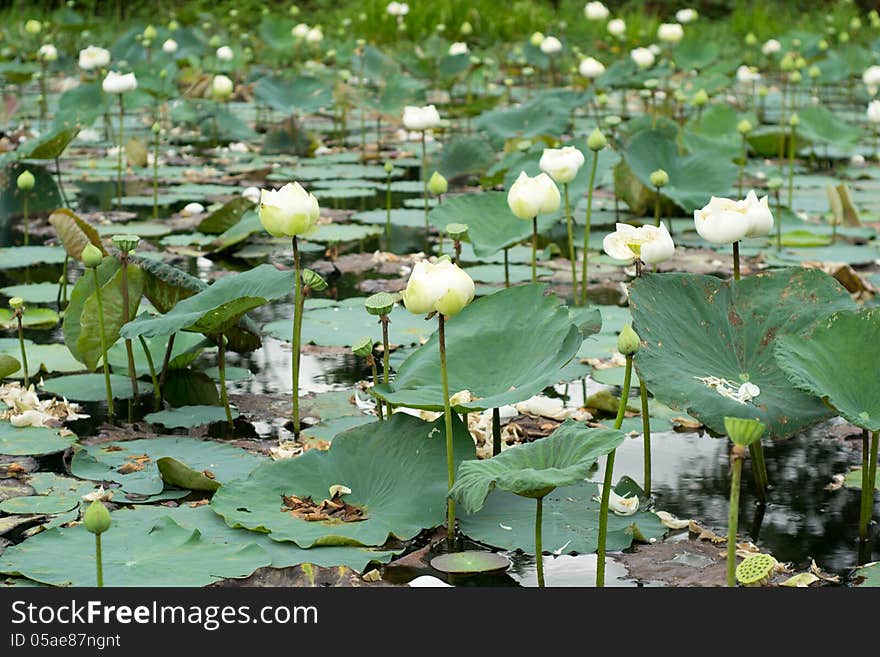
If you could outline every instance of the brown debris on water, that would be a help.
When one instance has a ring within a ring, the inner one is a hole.
[[[282,495],[283,504],[282,511],[289,513],[296,518],[310,522],[333,520],[341,522],[356,522],[368,519],[363,509],[344,502],[340,493],[335,493],[331,499],[326,499],[316,504],[310,496],[300,497],[293,495],[288,496]]]

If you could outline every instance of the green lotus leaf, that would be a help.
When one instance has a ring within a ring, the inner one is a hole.
[[[815,269],[790,268],[751,276],[735,282],[708,276],[688,274],[651,274],[636,280],[631,291],[630,302],[634,328],[643,340],[643,346],[634,359],[639,376],[656,398],[673,408],[684,410],[718,433],[725,433],[724,417],[750,417],[765,423],[770,438],[785,438],[829,416],[829,411],[818,399],[793,387],[773,357],[774,343],[781,335],[797,333],[809,326],[822,315],[855,306],[847,292],[835,279]],[[747,382],[759,387],[760,395],[742,403],[722,393],[738,392],[738,387]],[[730,383],[722,389],[715,387],[712,376]]]
[[[0,511],[11,514],[21,514],[52,515],[64,513],[77,508],[82,500],[82,496],[93,491],[96,485],[92,482],[84,481],[47,472],[39,472],[31,474],[26,481],[34,490],[34,494],[27,496],[19,496],[0,503]]]
[[[156,464],[165,483],[172,486],[195,491],[205,491],[212,492],[217,490],[220,486],[219,482],[203,473],[191,468],[171,457],[162,457],[157,460]]]
[[[21,363],[17,358],[6,353],[0,353],[0,379],[7,377],[22,369]]]
[[[185,406],[148,414],[143,418],[148,422],[162,425],[168,428],[190,428],[227,420],[224,406],[202,405],[200,406]],[[237,410],[232,409],[233,420],[239,415]]]
[[[240,196],[229,201],[220,208],[213,212],[200,222],[196,229],[201,233],[208,235],[215,235],[222,234],[240,221],[243,215],[254,207],[254,203],[251,199]]]
[[[880,368],[880,308],[875,308],[837,312],[799,334],[779,336],[776,341],[775,352],[776,362],[794,386],[827,401],[841,416],[858,427],[872,431],[880,431],[880,397],[874,384]]]
[[[277,541],[292,541],[301,547],[336,545],[383,545],[391,536],[407,541],[424,529],[443,523],[447,490],[444,419],[427,423],[406,414],[394,414],[390,420],[357,427],[336,436],[328,451],[311,450],[296,458],[267,463],[253,471],[247,478],[224,483],[212,499],[212,507],[232,526],[267,532]],[[316,504],[329,497],[329,486],[346,485],[352,492],[343,498],[346,503],[361,509],[365,519],[347,522],[340,520],[306,521],[285,511],[282,496],[311,497]],[[456,462],[475,457],[473,441],[457,418],[453,415]]]
[[[47,283],[32,283],[6,286],[0,289],[0,294],[7,297],[20,297],[27,303],[40,304],[55,303],[58,295],[59,287],[57,283],[45,282]]]
[[[468,461],[461,464],[455,484],[449,494],[467,512],[473,514],[481,509],[492,490],[496,488],[529,498],[542,498],[557,487],[572,485],[585,479],[599,457],[609,453],[622,443],[625,437],[621,431],[605,429],[591,429],[569,418],[547,437],[508,449],[489,459]]]
[[[261,104],[266,105],[287,116],[295,112],[308,113],[314,112],[332,104],[333,99],[330,87],[321,80],[312,77],[300,76],[294,78],[275,76],[268,76],[259,79],[254,87],[254,94],[257,101]]]
[[[104,375],[100,373],[89,373],[87,374],[73,374],[47,379],[43,386],[45,392],[71,400],[83,402],[103,402],[107,399]],[[134,396],[128,376],[111,374],[110,379],[114,399],[130,399]],[[138,387],[138,395],[144,395],[151,394],[153,390],[151,383],[139,382]]]
[[[98,300],[95,292],[89,295],[82,307],[82,312],[79,318],[80,330],[76,345],[75,355],[83,361],[89,370],[94,370],[103,357],[101,330],[104,330],[104,339],[108,348],[118,340],[121,327],[135,317],[141,300],[143,288],[143,277],[141,269],[135,265],[128,265],[125,272],[120,266],[108,282],[102,284],[100,292],[103,315],[103,323],[98,307]],[[126,317],[124,305],[125,292],[122,277],[123,273],[127,273],[127,280],[126,284],[129,303],[128,314]]]
[[[69,144],[79,134],[80,126],[65,127],[55,129],[42,135],[38,138],[25,142],[18,150],[19,156],[23,159],[50,160],[60,157]]]
[[[509,107],[485,112],[475,119],[474,124],[478,131],[483,131],[495,140],[500,141],[515,137],[528,138],[547,135],[555,136],[565,132],[570,120],[570,108],[548,94],[540,94],[530,101],[515,107]]]
[[[38,456],[57,453],[65,450],[77,441],[77,435],[70,434],[62,437],[57,429],[42,427],[13,427],[9,422],[3,421],[0,425],[0,454],[19,456],[27,455]]]
[[[554,295],[544,296],[544,285],[527,285],[504,290],[477,300],[448,322],[446,329],[447,360],[450,394],[469,389],[474,400],[455,406],[459,412],[479,411],[521,401],[560,381],[562,367],[574,357],[583,339],[579,329],[572,321],[567,308]],[[443,409],[438,340],[435,333],[428,342],[410,355],[400,367],[393,382],[373,387],[374,393],[393,404],[436,411]]]
[[[96,229],[67,208],[60,208],[49,215],[49,222],[55,229],[67,254],[77,260],[81,260],[83,249],[90,244],[99,249],[103,255],[107,254]]]
[[[17,246],[0,248],[0,269],[10,269],[26,267],[38,264],[60,264],[64,262],[66,255],[64,249],[60,247],[38,246]]]
[[[50,329],[54,327],[58,324],[60,317],[56,311],[48,308],[31,307],[26,309],[22,318],[22,325],[24,328],[43,329]],[[4,308],[0,308],[0,328],[11,329],[17,329],[18,321],[10,309]]]
[[[855,582],[854,586],[863,587],[876,587],[880,588],[880,560],[855,569],[852,574],[852,578]]]

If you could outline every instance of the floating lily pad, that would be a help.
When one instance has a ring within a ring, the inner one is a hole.
[[[874,562],[853,570],[852,577],[855,581],[855,586],[862,587],[880,587],[880,562]]]
[[[846,473],[844,480],[844,484],[847,488],[861,490],[862,486],[862,468],[858,468]],[[877,472],[875,478],[875,490],[880,491],[880,472]]]
[[[39,427],[25,427],[17,428],[6,422],[0,422],[0,454],[12,455],[16,456],[23,455],[38,456],[57,453],[65,450],[77,441],[77,436],[73,434],[61,436],[58,429]]]
[[[60,286],[56,283],[33,283],[29,284],[12,285],[0,289],[0,294],[10,298],[15,297],[20,297],[27,303],[41,304],[52,303],[56,301]]]
[[[41,329],[48,329],[52,328],[58,324],[60,318],[57,312],[49,308],[27,307],[22,317],[22,325],[24,328]],[[11,329],[17,329],[18,321],[10,309],[4,308],[0,308],[0,328]]]
[[[331,243],[364,240],[378,235],[382,232],[381,228],[374,226],[366,226],[350,224],[338,224],[334,223],[319,226],[316,231],[305,236],[306,241],[322,243]]]
[[[830,415],[829,410],[817,398],[797,390],[791,385],[773,357],[774,342],[782,335],[796,333],[808,327],[824,314],[854,307],[848,294],[836,280],[820,271],[792,268],[748,277],[738,281],[722,281],[714,277],[688,274],[651,274],[636,280],[631,291],[630,300],[635,329],[644,345],[634,359],[638,373],[654,396],[671,407],[683,409],[718,433],[725,433],[724,416],[756,418],[766,424],[770,437],[785,438]],[[735,393],[746,381],[759,387],[760,395],[742,403],[723,394],[708,376],[727,380]]]
[[[25,267],[38,264],[59,264],[64,262],[67,253],[60,247],[36,246],[17,246],[13,247],[0,248],[0,269],[11,269]]]
[[[107,397],[104,376],[98,373],[64,375],[63,376],[46,380],[42,388],[47,392],[71,400],[87,402],[97,402],[106,401]],[[114,399],[130,399],[133,395],[130,379],[126,376],[111,374],[110,379]],[[152,393],[152,385],[144,382],[138,382],[138,390],[140,395],[147,395]]]
[[[223,422],[227,420],[225,409],[221,406],[183,406],[149,414],[144,417],[146,421],[156,424],[160,424],[168,428],[190,428],[216,422]],[[233,420],[240,415],[236,409],[232,409]]]
[[[292,541],[301,547],[333,545],[383,545],[391,535],[406,541],[423,530],[443,523],[447,488],[444,428],[443,419],[430,424],[404,414],[395,414],[390,420],[352,429],[336,437],[329,451],[311,450],[299,457],[265,464],[247,478],[225,483],[214,496],[211,506],[232,526],[267,532],[277,541]],[[281,496],[311,497],[316,503],[330,497],[329,486],[346,485],[352,492],[344,496],[344,502],[362,510],[364,519],[350,522],[334,519],[310,522],[285,511]],[[456,461],[474,456],[473,441],[456,418],[454,424]]]
[[[507,557],[498,553],[474,550],[444,554],[433,558],[430,563],[432,568],[444,573],[461,574],[488,573],[503,571],[510,567],[512,561]]]
[[[0,503],[13,498],[35,495],[35,491],[28,483],[16,478],[4,478],[0,480]]]

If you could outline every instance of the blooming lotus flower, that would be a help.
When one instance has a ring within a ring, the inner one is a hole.
[[[508,192],[507,199],[510,209],[519,219],[530,220],[539,215],[556,211],[560,206],[561,198],[558,188],[551,178],[545,172],[533,177],[529,177],[523,170]]]
[[[390,15],[395,17],[399,20],[409,13],[410,8],[407,3],[394,2],[390,2],[386,8],[386,12]]]
[[[603,250],[611,257],[618,260],[631,261],[638,259],[649,264],[658,264],[673,257],[675,246],[665,224],[661,222],[660,227],[649,225],[635,227],[621,223],[616,224],[615,232],[607,234],[603,241]]]
[[[173,39],[170,38],[163,42],[162,47],[163,52],[167,54],[173,54],[177,52],[178,48],[178,43]]]
[[[568,146],[558,149],[544,149],[539,164],[542,171],[546,173],[557,183],[569,183],[574,179],[586,160],[583,153],[575,147]]]
[[[756,82],[761,79],[761,76],[757,69],[746,65],[742,65],[738,67],[736,72],[737,80],[741,83],[747,84]]]
[[[308,25],[304,23],[298,23],[291,31],[293,36],[298,39],[305,39],[310,29]]]
[[[306,35],[305,39],[306,43],[314,45],[319,43],[323,41],[323,33],[321,27],[315,27],[310,29]]]
[[[467,54],[469,52],[467,44],[464,42],[456,42],[451,44],[447,53],[451,56],[455,56]]]
[[[540,48],[543,53],[550,55],[558,53],[562,50],[562,45],[559,39],[553,36],[548,36],[540,43]]]
[[[659,26],[657,34],[659,39],[665,43],[674,44],[680,42],[684,35],[683,26],[677,23],[664,23]]]
[[[592,1],[585,4],[584,11],[585,16],[588,20],[595,21],[599,21],[604,20],[608,17],[610,13],[607,7],[602,2],[596,1]]]
[[[103,68],[109,65],[111,58],[110,52],[106,49],[90,45],[79,52],[78,61],[79,67],[84,70],[91,70]]]
[[[619,37],[623,35],[626,31],[626,24],[624,20],[620,18],[616,18],[609,21],[607,25],[607,30],[612,36]]]
[[[218,60],[226,62],[230,61],[234,58],[234,54],[232,50],[229,46],[222,46],[216,49],[216,56]]]
[[[586,57],[580,61],[578,70],[581,76],[590,79],[594,79],[602,75],[606,70],[604,65],[596,59],[592,57]]]
[[[473,300],[475,293],[475,285],[470,276],[461,268],[444,258],[433,264],[425,260],[418,262],[413,269],[406,287],[402,294],[405,307],[414,314],[425,314],[435,311],[448,317],[457,314]]]
[[[102,88],[105,93],[112,94],[123,94],[136,89],[138,84],[134,73],[122,74],[110,70],[102,83]]]
[[[781,45],[779,41],[775,39],[770,39],[763,44],[762,49],[762,53],[765,55],[769,55],[777,53],[781,50]]]
[[[696,230],[703,239],[716,244],[728,244],[736,242],[746,237],[760,237],[769,233],[773,226],[773,217],[768,204],[768,197],[764,196],[760,200],[752,189],[745,199],[740,201],[717,197],[712,197],[708,205],[694,212]]]
[[[320,214],[319,204],[315,196],[308,192],[298,183],[286,183],[280,190],[261,190],[259,216],[261,223],[268,233],[276,237],[291,237],[307,233],[315,226]]]
[[[434,105],[428,105],[422,107],[408,106],[404,107],[403,120],[404,127],[408,130],[413,131],[422,131],[440,126],[440,117],[438,112]]]
[[[682,24],[686,24],[695,21],[698,17],[698,13],[695,9],[691,8],[686,8],[677,11],[675,15],[676,21]]]
[[[219,100],[223,100],[227,99],[232,95],[234,88],[234,83],[230,78],[224,75],[215,75],[212,81],[212,93],[213,97]]]
[[[56,61],[58,57],[58,52],[55,46],[51,44],[45,44],[39,48],[38,55],[39,59],[43,61],[48,62]]]
[[[630,52],[630,56],[639,68],[644,69],[650,68],[655,63],[655,54],[648,48],[640,47],[634,49]]]
[[[863,72],[862,79],[864,84],[870,87],[876,87],[880,86],[880,66],[875,65],[869,67]]]

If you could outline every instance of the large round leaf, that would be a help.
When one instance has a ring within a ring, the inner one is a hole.
[[[225,483],[214,496],[211,506],[232,526],[267,532],[277,541],[292,541],[304,548],[320,545],[382,545],[392,536],[406,541],[423,530],[443,523],[447,485],[444,420],[428,423],[404,414],[396,414],[389,420],[354,428],[337,436],[328,451],[312,450],[297,458],[269,463],[258,468],[247,478]],[[330,497],[329,488],[335,485],[347,486],[352,492],[343,498],[346,503],[363,510],[364,519],[350,522],[338,520],[307,521],[286,511],[281,496],[311,497],[316,504]],[[474,457],[474,442],[454,416],[455,457],[458,461]]]
[[[638,374],[656,398],[674,408],[685,410],[717,433],[725,433],[724,416],[757,418],[768,427],[768,435],[775,438],[785,438],[828,416],[830,412],[819,400],[793,387],[773,357],[774,342],[780,335],[796,333],[808,327],[822,315],[854,306],[846,291],[835,279],[817,270],[792,268],[748,277],[738,281],[723,281],[715,277],[689,274],[651,274],[636,280],[631,291],[630,301],[635,330],[643,339],[643,346],[634,359]],[[749,382],[760,387],[760,395],[744,404],[722,393],[710,377],[725,379],[731,384],[726,390]]]
[[[528,285],[504,290],[478,300],[447,322],[446,331],[447,358],[450,392],[469,390],[475,399],[455,407],[462,412],[483,410],[521,401],[560,381],[560,369],[574,357],[584,337],[572,320],[566,307],[554,296],[545,296],[543,285]],[[443,398],[439,361],[438,337],[435,333],[429,341],[407,358],[401,366],[394,381],[374,388],[375,393],[394,404],[431,410],[443,410]]]
[[[5,421],[0,423],[0,454],[19,456],[25,455],[38,456],[57,453],[65,450],[77,441],[77,436],[69,432],[63,435],[56,429],[45,427],[15,427]]]
[[[880,395],[875,382],[880,368],[880,307],[835,313],[801,334],[780,336],[776,342],[775,354],[777,362],[794,386],[827,400],[845,419],[859,427],[872,431],[880,431]]]
[[[508,449],[489,459],[466,461],[460,466],[456,482],[449,495],[463,506],[466,512],[475,513],[482,508],[488,495],[494,487],[526,497],[540,498],[560,486],[569,486],[585,479],[599,457],[609,453],[622,443],[625,437],[621,431],[591,428],[569,418],[550,435],[542,439]]]

